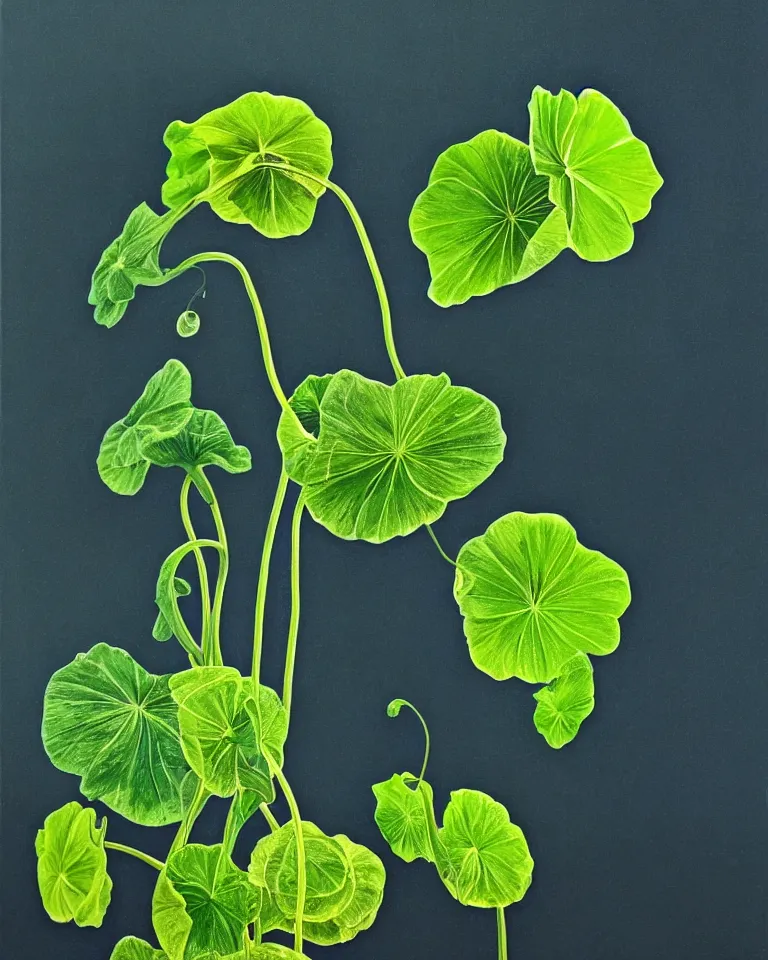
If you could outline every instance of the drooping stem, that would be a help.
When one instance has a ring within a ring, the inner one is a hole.
[[[289,784],[284,774],[269,752],[265,750],[265,756],[273,776],[277,779],[284,794],[290,810],[296,843],[297,875],[296,911],[294,933],[294,949],[296,953],[302,954],[303,938],[303,916],[306,897],[306,863],[303,827],[297,802]]]
[[[436,536],[430,524],[424,524],[429,535],[441,556],[450,564],[455,567],[457,566],[456,561],[452,560],[443,549]]]
[[[229,567],[229,549],[222,514],[215,493],[203,469],[198,467],[193,470],[195,484],[204,494],[204,498],[209,505],[214,520],[217,538],[221,547],[219,554],[219,566],[211,615],[211,648],[206,663],[214,665],[222,665],[220,633],[220,625],[224,591]]]
[[[280,169],[285,172],[297,174],[322,186],[335,194],[343,204],[357,232],[376,290],[381,312],[385,344],[392,368],[397,379],[403,379],[406,375],[398,356],[394,340],[390,307],[383,278],[364,224],[350,197],[340,186],[325,178],[283,163],[263,163],[262,166]]]
[[[497,934],[498,960],[507,960],[507,942],[505,916],[505,912],[504,907],[496,907],[497,921]]]
[[[170,575],[167,579],[167,592],[164,598],[168,603],[171,625],[174,634],[188,654],[193,665],[204,665],[203,652],[195,641],[180,612],[174,584],[175,573],[180,563],[187,554],[202,548],[215,548],[221,556],[223,552],[223,546],[217,541],[205,539],[198,539],[186,543],[175,549],[166,560],[162,567],[168,566],[170,570]]]
[[[276,832],[281,826],[272,813],[268,805],[264,802],[259,805],[260,812],[261,811],[268,823],[272,832]]]
[[[418,718],[422,726],[425,737],[425,747],[421,769],[418,779],[419,783],[422,781],[426,773],[429,758],[430,748],[430,736],[427,724],[424,718],[418,709],[408,701],[400,698],[389,704],[388,711],[389,716],[397,716],[402,706],[408,707]]]
[[[301,521],[304,509],[304,497],[303,492],[299,496],[293,514],[291,530],[291,609],[286,654],[283,689],[283,703],[289,723],[290,721],[292,691],[300,613],[300,533]]]
[[[201,548],[197,548],[193,551],[197,567],[201,597],[201,616],[202,620],[201,639],[204,660],[208,662],[210,607],[210,596],[207,569]],[[180,511],[185,531],[189,540],[194,542],[197,538],[190,516],[188,499],[192,481],[190,475],[186,473],[182,486],[180,496]]]
[[[122,852],[130,855],[146,863],[161,872],[165,865],[163,862],[149,855],[130,846],[110,841],[104,841],[104,848]]]
[[[280,476],[268,522],[262,552],[257,589],[254,623],[254,631],[252,665],[251,673],[254,692],[259,689],[265,610],[270,560],[278,521],[285,497],[288,481],[284,468],[281,468]]]

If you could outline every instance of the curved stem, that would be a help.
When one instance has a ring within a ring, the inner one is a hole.
[[[109,841],[104,841],[104,848],[120,851],[141,860],[161,872],[165,865],[162,861],[158,860],[150,855],[129,846]]]
[[[222,665],[220,634],[220,625],[224,591],[229,567],[229,549],[223,519],[215,493],[209,481],[202,468],[195,468],[193,472],[196,484],[200,490],[205,492],[204,498],[209,504],[214,521],[217,537],[222,549],[219,553],[219,567],[211,615],[211,646],[210,655],[206,662],[215,665]]]
[[[398,380],[407,376],[399,360],[394,340],[390,307],[382,275],[366,230],[362,220],[350,197],[340,186],[325,178],[298,168],[282,163],[264,163],[259,166],[270,167],[299,175],[324,187],[336,195],[342,203],[350,217],[357,233],[372,276],[379,302],[382,319],[385,344],[392,368]]]
[[[260,804],[259,808],[267,821],[272,832],[276,832],[280,827],[280,825],[265,802]]]
[[[300,548],[300,527],[305,504],[303,490],[299,495],[293,514],[291,530],[291,608],[285,664],[283,690],[283,703],[289,724],[292,698],[292,691],[300,613],[300,572],[299,568]]]
[[[286,492],[289,477],[281,466],[281,472],[268,523],[263,546],[257,588],[254,627],[252,666],[251,674],[254,692],[259,690],[266,597],[269,573],[269,567],[276,529]]]
[[[201,635],[201,644],[203,652],[203,658],[207,661],[209,641],[208,637],[210,616],[210,596],[207,569],[201,548],[195,548],[194,553],[198,574],[201,597],[201,620],[202,624]],[[192,480],[189,474],[186,474],[182,486],[180,496],[180,509],[183,525],[189,540],[194,542],[197,538],[190,516],[188,498]]]
[[[430,524],[425,524],[425,526],[429,535],[441,556],[450,564],[455,567],[457,566],[456,561],[452,560],[443,549],[438,540]]]
[[[398,716],[401,706],[407,706],[418,718],[422,726],[425,737],[425,747],[422,765],[418,780],[419,784],[422,781],[425,775],[429,758],[430,748],[430,736],[427,724],[424,718],[418,709],[408,701],[400,698],[389,704],[388,711],[389,716]]]
[[[178,829],[169,851],[169,856],[187,843],[193,825],[202,810],[210,795],[203,784],[202,780],[200,780],[193,798]]]
[[[277,779],[286,798],[290,810],[296,844],[297,868],[297,884],[296,911],[294,933],[294,950],[301,955],[303,944],[303,916],[306,897],[306,863],[303,828],[299,810],[295,797],[285,776],[269,752],[265,750],[264,754],[273,776]]]
[[[497,938],[498,960],[507,960],[507,943],[506,932],[505,913],[503,907],[496,907],[497,921]]]
[[[188,654],[193,665],[203,665],[204,661],[202,650],[198,647],[179,610],[178,601],[174,587],[174,578],[179,565],[187,554],[203,547],[212,547],[222,554],[223,550],[222,545],[216,541],[204,539],[198,539],[186,543],[175,549],[164,562],[163,567],[170,566],[170,575],[167,579],[167,592],[165,598],[170,609],[170,620],[173,631],[182,646]]]
[[[248,270],[240,260],[224,252],[205,252],[191,256],[165,274],[162,282],[166,282],[202,262],[225,262],[235,267],[242,279],[255,316],[266,373],[273,392],[283,410],[290,410],[289,404],[278,378],[273,359],[266,320],[262,306]]]

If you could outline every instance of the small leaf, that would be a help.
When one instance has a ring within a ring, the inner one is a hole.
[[[194,336],[199,332],[201,324],[199,314],[191,310],[186,310],[179,315],[176,326],[178,335],[185,339]]]
[[[467,542],[458,553],[454,594],[461,611],[471,658],[479,669],[500,681],[515,676],[527,681],[546,683],[558,676],[565,663],[578,652],[601,655],[613,652],[620,641],[619,619],[631,601],[627,574],[618,564],[601,554],[578,543],[573,527],[559,515],[514,512],[494,522],[484,534]]]
[[[211,846],[188,844],[171,855],[157,882],[152,902],[152,920],[159,942],[171,960],[192,960],[215,952],[220,955],[237,954],[241,949],[246,928],[258,913],[259,893],[248,880],[247,874],[238,868],[226,854],[221,844]]]
[[[145,202],[131,212],[120,236],[106,248],[94,272],[88,302],[95,307],[94,317],[96,322],[107,327],[112,327],[121,319],[134,296],[136,286],[141,284],[156,285],[163,282],[163,271],[159,268],[158,258],[161,244],[177,218],[170,215],[157,216]]]
[[[104,844],[107,822],[103,817],[101,826],[97,828],[95,811],[72,801],[46,817],[43,829],[38,831],[35,843],[38,860],[37,876],[43,905],[51,918],[58,922],[67,922],[73,919],[78,926],[100,927],[111,897],[112,882],[107,873],[107,860]]]
[[[532,695],[538,703],[534,713],[534,723],[538,732],[544,736],[549,745],[557,750],[575,738],[583,721],[594,710],[594,682],[592,666],[587,656],[579,652],[565,663],[559,676],[548,685]]]
[[[611,101],[596,90],[584,89],[578,98],[563,89],[556,96],[537,85],[529,104],[531,154],[537,173],[550,176],[549,197],[566,215],[570,245],[585,260],[602,261],[621,255],[631,248],[634,238],[633,223],[642,219],[650,212],[652,198],[663,182],[653,162],[647,145],[633,135],[627,120]]]
[[[288,165],[323,178],[329,175],[332,164],[330,130],[304,102],[293,98],[252,91],[223,107],[211,111],[190,124],[175,120],[167,129],[164,140],[172,155],[167,168],[168,179],[163,186],[163,202],[173,209],[194,200],[205,200],[222,219],[238,223],[248,223],[265,236],[275,238],[301,234],[311,226],[317,199],[325,190],[317,182],[266,164]]]
[[[439,858],[434,846],[437,829],[435,821],[433,794],[430,784],[407,773],[393,775],[389,780],[373,785],[372,789],[376,799],[375,821],[394,854],[408,863],[420,857],[435,864]]]
[[[306,868],[306,899],[303,917],[309,922],[320,923],[339,917],[352,900],[354,889],[349,880],[352,869],[347,851],[338,839],[328,837],[311,822],[303,821]],[[282,917],[291,920],[295,917],[297,893],[297,868],[295,835],[292,823],[287,823],[276,831],[261,839],[252,852],[249,870],[250,881],[258,887],[267,889]]]
[[[233,796],[239,790],[250,790],[263,801],[270,802],[275,798],[269,766],[261,753],[258,711],[251,694],[251,681],[243,679],[235,668],[227,667],[203,666],[178,673],[171,678],[170,690],[179,707],[179,720],[183,750],[188,763],[210,792],[221,797]],[[276,740],[286,728],[273,718],[271,729]],[[277,714],[270,692],[262,695],[264,703]]]
[[[438,835],[443,845],[450,868],[449,875],[443,877],[444,883],[455,898],[463,904],[478,907],[503,907],[522,899],[531,883],[533,864],[524,835],[518,826],[511,823],[506,808],[485,794],[478,791],[464,789],[451,792],[451,798],[443,817],[444,824]]]
[[[173,630],[171,624],[161,610],[157,615],[152,632],[153,638],[158,641],[163,642],[170,640],[173,635]],[[191,594],[191,586],[188,581],[178,577],[174,577],[174,589],[176,596],[185,596]]]
[[[135,937],[130,936],[122,939],[117,943],[110,957],[110,960],[167,960],[167,955],[161,950],[155,949],[145,941]]]
[[[288,402],[296,415],[296,418],[283,411],[278,424],[277,437],[284,459],[286,470],[296,482],[303,483],[305,475],[305,468],[310,461],[315,445],[312,440],[318,437],[320,422],[320,405],[327,389],[335,375],[327,374],[322,376],[310,375],[296,389]]]
[[[386,708],[387,716],[391,718],[398,717],[403,706],[409,706],[408,702],[402,699],[398,698],[391,701]]]
[[[306,447],[297,455],[296,446],[289,450],[285,444],[285,430],[278,430],[288,475],[303,485],[306,503],[313,518],[344,539],[362,539],[377,543],[408,534],[441,516],[449,501],[466,496],[491,474],[502,458],[505,440],[497,407],[487,399],[467,388],[451,386],[448,376],[410,375],[391,386],[372,381],[346,369],[334,375],[321,398],[318,440],[312,440],[308,433]]]
[[[43,743],[51,761],[59,769],[82,777],[80,790],[89,800],[98,799],[129,820],[148,826],[157,826],[181,820],[180,784],[188,771],[179,740],[177,708],[169,690],[169,677],[149,674],[124,650],[100,642],[86,654],[78,654],[74,661],[54,673],[45,692],[42,731]]]
[[[488,129],[468,141],[450,147],[438,157],[425,190],[416,200],[409,221],[413,243],[427,255],[432,280],[428,292],[431,299],[443,307],[466,302],[470,297],[485,295],[503,286],[523,280],[550,262],[567,245],[568,237],[565,216],[548,198],[549,178],[536,175],[527,145],[502,132]]]
[[[230,473],[239,473],[251,469],[251,456],[246,447],[235,445],[225,422],[214,411],[194,409],[191,416],[181,430],[167,439],[143,445],[142,453],[150,463],[162,467],[180,467],[190,472],[198,468],[214,465],[222,468]]]

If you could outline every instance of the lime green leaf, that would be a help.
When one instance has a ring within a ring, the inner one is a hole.
[[[163,467],[180,467],[188,471],[211,465],[219,466],[230,473],[239,473],[251,469],[251,455],[245,446],[236,446],[224,421],[214,411],[194,409],[192,415],[181,430],[167,439],[142,445],[142,453],[150,463]]]
[[[120,236],[106,248],[94,272],[88,302],[95,307],[94,317],[96,322],[111,328],[121,319],[135,294],[136,286],[142,284],[157,285],[163,282],[163,274],[158,262],[160,246],[177,218],[169,214],[158,217],[145,202],[131,212]]]
[[[372,789],[376,799],[375,820],[384,838],[397,856],[407,862],[420,858],[435,863],[438,858],[434,848],[434,840],[436,833],[433,794],[430,784],[407,773],[393,775],[389,780],[373,785]]]
[[[206,666],[196,667],[173,676],[170,682],[170,690],[179,707],[179,721],[184,754],[191,768],[202,780],[208,790],[217,796],[228,797],[240,790],[251,790],[263,801],[271,802],[275,797],[269,768],[260,748],[259,720],[257,706],[252,696],[251,682],[241,677],[235,668]],[[282,749],[286,725],[273,718],[270,730]],[[262,694],[263,701],[277,714],[273,699],[277,695],[270,691]]]
[[[191,404],[191,378],[188,370],[180,361],[172,359],[159,371],[150,378],[141,396],[131,408],[127,415],[108,429],[102,442],[97,460],[99,475],[108,487],[118,494],[132,495],[142,487],[150,463],[144,454],[144,446],[172,437],[183,429],[192,416],[194,409]]]
[[[353,842],[343,835],[338,835],[333,838],[346,850],[352,872],[348,881],[353,890],[352,898],[343,910],[335,917],[322,923],[306,922],[303,928],[305,939],[321,945],[331,945],[349,941],[373,924],[383,899],[386,872],[380,858],[366,847]],[[286,931],[291,932],[293,926],[288,926]]]
[[[186,310],[179,315],[176,326],[177,332],[182,338],[188,338],[194,336],[199,332],[201,323],[199,314],[192,310]]]
[[[327,837],[314,823],[303,821],[306,867],[306,896],[304,917],[308,922],[321,923],[338,917],[351,902],[354,890],[350,880],[352,869],[347,851],[338,839]],[[295,917],[297,893],[297,865],[295,836],[293,823],[289,823],[259,841],[252,853],[249,869],[251,883],[268,890],[283,918],[291,920]]]
[[[259,893],[248,880],[248,876],[233,863],[221,844],[210,846],[189,844],[170,856],[157,882],[152,902],[152,920],[159,942],[171,960],[190,960],[212,953],[224,955],[236,953],[241,949],[246,928],[258,913]]]
[[[534,715],[534,724],[550,746],[557,749],[574,739],[583,721],[594,710],[594,683],[592,666],[587,656],[580,652],[567,661],[562,668],[560,675],[547,686],[532,694],[537,703]]]
[[[153,627],[152,634],[154,639],[163,642],[170,640],[173,635],[172,625],[161,610],[157,616]],[[191,586],[189,582],[179,577],[173,577],[174,592],[178,596],[188,596],[191,592]]]
[[[130,936],[122,939],[117,943],[110,957],[110,960],[167,960],[167,955],[161,950],[155,949],[145,941],[135,937]]]
[[[619,618],[631,601],[627,574],[618,564],[596,551],[587,549],[577,541],[575,531],[563,517],[550,514],[529,514],[514,512],[494,522],[483,535],[467,542],[458,553],[454,594],[464,619],[464,628],[473,662],[479,669],[500,680],[515,676],[527,681],[546,683],[558,676],[564,664],[577,652],[601,655],[613,652],[620,641]]]
[[[38,831],[35,843],[38,860],[38,882],[43,904],[50,917],[57,922],[67,922],[74,919],[78,926],[100,927],[110,900],[112,883],[107,873],[107,860],[104,844],[107,824],[106,817],[97,828],[95,811],[72,801],[46,817],[43,829]]]
[[[277,434],[278,442],[283,453],[286,470],[295,481],[301,483],[305,476],[305,467],[310,460],[315,445],[312,440],[318,437],[320,422],[320,405],[327,389],[334,375],[327,374],[322,376],[310,375],[297,388],[289,400],[289,404],[296,415],[295,417],[284,411],[279,420]]]
[[[346,369],[333,376],[321,400],[318,439],[309,440],[301,455],[283,446],[284,460],[288,474],[303,485],[306,503],[313,518],[344,539],[362,539],[377,543],[409,533],[441,516],[449,501],[465,496],[490,475],[502,458],[505,441],[497,406],[468,388],[452,386],[446,374],[405,377],[392,386],[372,381]],[[278,432],[278,439],[284,442],[285,432]]]
[[[443,845],[450,868],[450,875],[443,877],[445,885],[456,899],[463,904],[478,907],[502,907],[521,900],[531,883],[533,864],[524,835],[518,826],[511,823],[505,807],[480,791],[462,789],[451,793],[451,799],[445,811],[439,837]]]
[[[527,145],[504,133],[490,129],[467,141],[450,147],[438,157],[425,190],[416,200],[409,221],[413,243],[427,255],[432,280],[428,292],[431,299],[443,307],[466,302],[470,297],[485,295],[503,286],[523,280],[546,265],[567,245],[568,237],[565,216],[548,198],[549,178],[536,175]]]
[[[163,187],[163,202],[173,209],[194,200],[205,200],[222,219],[238,223],[248,223],[265,236],[275,238],[301,234],[311,226],[318,197],[325,191],[323,186],[294,172],[279,170],[280,164],[324,178],[329,174],[332,164],[330,130],[302,100],[252,91],[223,107],[211,111],[190,124],[175,120],[167,129],[164,140],[172,154],[167,169],[168,178]]]
[[[53,764],[63,771],[81,776],[81,792],[89,799],[98,799],[128,819],[150,827],[179,821],[181,817],[180,785],[188,769],[183,756],[179,737],[177,708],[169,690],[169,677],[149,674],[124,650],[100,642],[86,654],[78,654],[74,661],[54,673],[45,692],[42,730],[43,744]]]
[[[251,947],[248,960],[307,960],[306,955],[302,953],[298,953],[288,947],[281,944],[273,943],[263,943]],[[240,960],[247,960],[244,956]],[[229,960],[235,960],[235,958],[229,958]]]
[[[531,153],[536,172],[550,176],[549,197],[566,215],[569,231],[570,245],[578,255],[587,260],[604,261],[623,254],[632,246],[634,234],[632,225],[649,214],[652,198],[663,182],[653,162],[647,145],[633,135],[627,120],[611,101],[596,90],[584,89],[578,98],[563,89],[556,95],[536,86],[529,105]]]

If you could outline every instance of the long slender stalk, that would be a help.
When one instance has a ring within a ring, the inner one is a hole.
[[[209,649],[210,595],[207,569],[201,548],[195,548],[194,555],[197,567],[201,598],[201,643],[204,661],[208,663]],[[180,499],[180,509],[183,525],[189,541],[195,541],[197,538],[189,511],[189,493],[192,483],[190,475],[186,474],[181,488]]]
[[[281,826],[272,813],[268,805],[264,802],[260,804],[259,808],[266,820],[272,832],[276,832]]]
[[[457,566],[456,562],[444,551],[430,524],[424,524],[429,535],[441,556],[450,564],[455,567]]]
[[[255,609],[252,666],[251,674],[254,692],[259,690],[266,599],[270,562],[277,525],[285,497],[288,481],[284,468],[282,467],[268,523],[263,546],[258,580]]]
[[[283,703],[289,723],[291,709],[293,681],[300,614],[300,535],[301,521],[305,505],[303,491],[298,497],[293,514],[291,530],[291,609],[286,654],[283,688]]]
[[[216,535],[221,547],[219,554],[219,566],[211,615],[211,633],[210,654],[206,662],[215,665],[223,665],[221,652],[220,625],[224,592],[229,566],[229,549],[222,514],[214,491],[202,468],[196,468],[194,472],[196,485],[207,494],[203,497],[209,504],[215,525]]]
[[[152,866],[159,871],[162,871],[165,865],[163,862],[147,854],[132,847],[118,843],[105,840],[104,845],[106,849],[110,849],[122,852],[130,855]]]
[[[303,944],[303,916],[306,897],[306,861],[303,828],[299,810],[295,797],[287,780],[281,769],[269,753],[265,750],[265,757],[272,773],[278,781],[285,796],[290,810],[296,844],[297,870],[297,882],[296,913],[294,931],[294,950],[301,955]]]
[[[198,784],[195,794],[190,804],[178,829],[175,837],[170,847],[168,856],[175,852],[187,843],[193,825],[202,810],[210,795],[201,780]]]
[[[505,916],[505,912],[503,907],[497,907],[496,911],[497,917],[497,936],[498,960],[507,960],[507,942]]]

